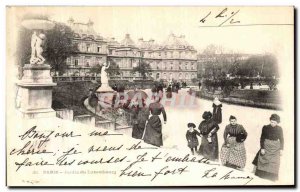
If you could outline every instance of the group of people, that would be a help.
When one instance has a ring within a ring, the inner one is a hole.
[[[187,142],[192,154],[197,153],[210,160],[214,161],[218,161],[220,156],[222,165],[241,170],[246,166],[246,151],[244,143],[247,137],[247,132],[243,126],[237,123],[237,118],[231,115],[229,119],[229,123],[225,128],[223,135],[224,142],[219,153],[218,135],[219,125],[222,121],[222,103],[216,98],[213,103],[213,114],[209,111],[205,111],[202,116],[203,120],[198,127],[199,132],[195,129],[196,125],[193,123],[187,123],[188,128],[186,135]],[[280,117],[276,114],[272,114],[270,118],[270,124],[263,127],[260,140],[260,149],[257,153],[253,161],[255,175],[274,181],[278,179],[278,174],[280,162],[280,156],[283,150],[284,142],[282,128],[278,125],[280,122]],[[198,148],[199,142],[197,136],[201,137],[201,141],[199,149]]]
[[[132,137],[137,139],[141,139],[145,142],[152,145],[159,147],[163,145],[162,130],[162,122],[160,118],[161,113],[162,114],[164,123],[168,122],[167,121],[167,116],[163,105],[160,103],[161,97],[157,96],[156,96],[152,103],[151,103],[147,107],[143,99],[142,102],[142,106],[139,105],[138,102],[133,102],[133,104],[131,108],[132,112]]]

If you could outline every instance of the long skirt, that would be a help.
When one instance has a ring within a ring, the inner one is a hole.
[[[211,137],[211,142],[208,141],[207,136],[208,135],[204,135],[201,139],[201,144],[199,150],[199,154],[206,158],[210,160],[218,160],[218,139],[217,134],[213,134]]]
[[[141,139],[144,131],[144,127],[140,127],[138,124],[134,124],[132,130],[132,137],[137,139]]]
[[[161,121],[159,117],[160,116],[155,115],[153,116],[151,116],[148,121],[146,127],[144,138],[143,138],[146,143],[154,145],[159,147],[163,145],[162,134],[162,126]]]
[[[230,165],[231,167],[233,166],[239,168],[244,168],[246,163],[246,152],[245,148],[244,143],[242,143],[236,142],[236,137],[228,137],[227,140],[228,145],[229,143],[229,147],[224,144],[221,149],[220,155],[221,163],[224,165]]]
[[[280,163],[280,142],[279,140],[273,141],[275,140],[269,140],[267,139],[264,141],[265,153],[263,156],[260,152],[258,155],[257,164],[257,168],[255,174],[256,175],[260,177],[272,180],[276,180],[278,179],[278,175]]]

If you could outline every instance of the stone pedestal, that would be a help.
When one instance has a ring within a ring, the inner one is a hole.
[[[21,81],[17,85],[19,86],[18,93],[19,103],[17,107],[21,113],[22,117],[27,118],[53,117],[57,116],[55,112],[51,107],[52,103],[52,90],[56,83],[53,83],[52,78],[50,72],[51,67],[46,64],[36,65],[26,64],[23,68],[23,77]]]
[[[100,87],[95,91],[98,93],[107,93],[114,92],[114,91],[107,83],[104,83],[100,85],[102,86]]]

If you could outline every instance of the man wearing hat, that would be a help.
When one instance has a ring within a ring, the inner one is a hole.
[[[280,122],[280,117],[276,114],[272,114],[270,118],[270,124],[263,127],[261,136],[260,141],[260,145],[261,149],[260,149],[252,163],[256,166],[255,175],[259,176],[259,177],[275,181],[276,180],[278,180],[278,176],[280,161],[280,156],[282,152],[284,145],[284,141],[282,128],[278,125]]]

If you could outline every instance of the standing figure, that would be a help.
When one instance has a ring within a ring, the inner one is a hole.
[[[247,133],[243,126],[239,124],[237,124],[237,120],[235,116],[230,116],[229,120],[230,124],[225,127],[224,136],[223,134],[224,139],[224,143],[221,149],[220,156],[222,164],[228,167],[234,168],[237,169],[242,169],[245,167],[246,161],[246,150],[244,144],[244,142],[247,136]]]
[[[199,150],[199,154],[204,156],[206,158],[212,160],[218,160],[218,141],[217,132],[219,129],[218,123],[217,125],[212,118],[212,113],[208,111],[207,111],[203,113],[202,118],[204,119],[200,124],[198,128],[200,131],[201,136],[202,134],[201,144]]]
[[[218,124],[222,123],[222,104],[217,97],[216,97],[213,102],[213,117],[214,121]]]
[[[156,97],[158,92],[157,90],[157,86],[155,85],[154,85],[151,90],[152,96],[151,95],[151,100],[155,100]]]
[[[118,91],[118,87],[117,84],[114,84],[112,88],[114,91]]]
[[[200,80],[198,84],[199,90],[201,90],[202,83],[201,85],[201,83]]]
[[[171,85],[169,85],[166,91],[167,92],[166,95],[167,98],[172,98],[172,90]]]
[[[145,126],[150,114],[149,110],[146,105],[143,99],[142,104],[143,102],[143,106],[139,106],[138,104],[138,108],[135,114],[136,116],[135,115],[136,120],[133,126],[132,135],[132,137],[138,139],[142,139],[145,128]]]
[[[200,136],[200,134],[197,130],[193,129],[197,126],[193,123],[188,123],[188,125],[187,125],[189,129],[186,133],[186,138],[188,143],[188,147],[190,148],[193,155],[194,155],[194,152],[197,152],[197,148],[199,144],[198,140],[197,135]]]
[[[284,141],[282,128],[278,125],[280,122],[280,117],[276,114],[272,114],[270,118],[270,124],[266,125],[262,128],[262,132],[260,140],[260,147],[261,147],[252,163],[256,166],[255,175],[260,177],[263,178],[268,179],[273,181],[278,180],[278,175],[280,163],[280,156],[281,156],[284,145]]]
[[[104,84],[108,85],[108,78],[107,74],[106,69],[108,69],[110,65],[109,64],[105,66],[103,63],[101,70],[101,84],[103,85]]]
[[[159,147],[163,145],[162,134],[162,125],[161,120],[159,116],[160,115],[162,114],[164,119],[164,123],[166,124],[167,118],[166,113],[164,107],[160,102],[160,97],[156,97],[156,101],[155,102],[150,104],[149,107],[149,109],[151,113],[151,115],[147,123],[145,130],[144,136],[143,138],[146,143],[154,145]]]
[[[138,139],[140,139],[142,135],[143,132],[140,134],[138,127],[138,119],[139,107],[138,102],[134,101],[131,101],[129,108],[131,117],[132,133],[132,137]]]

